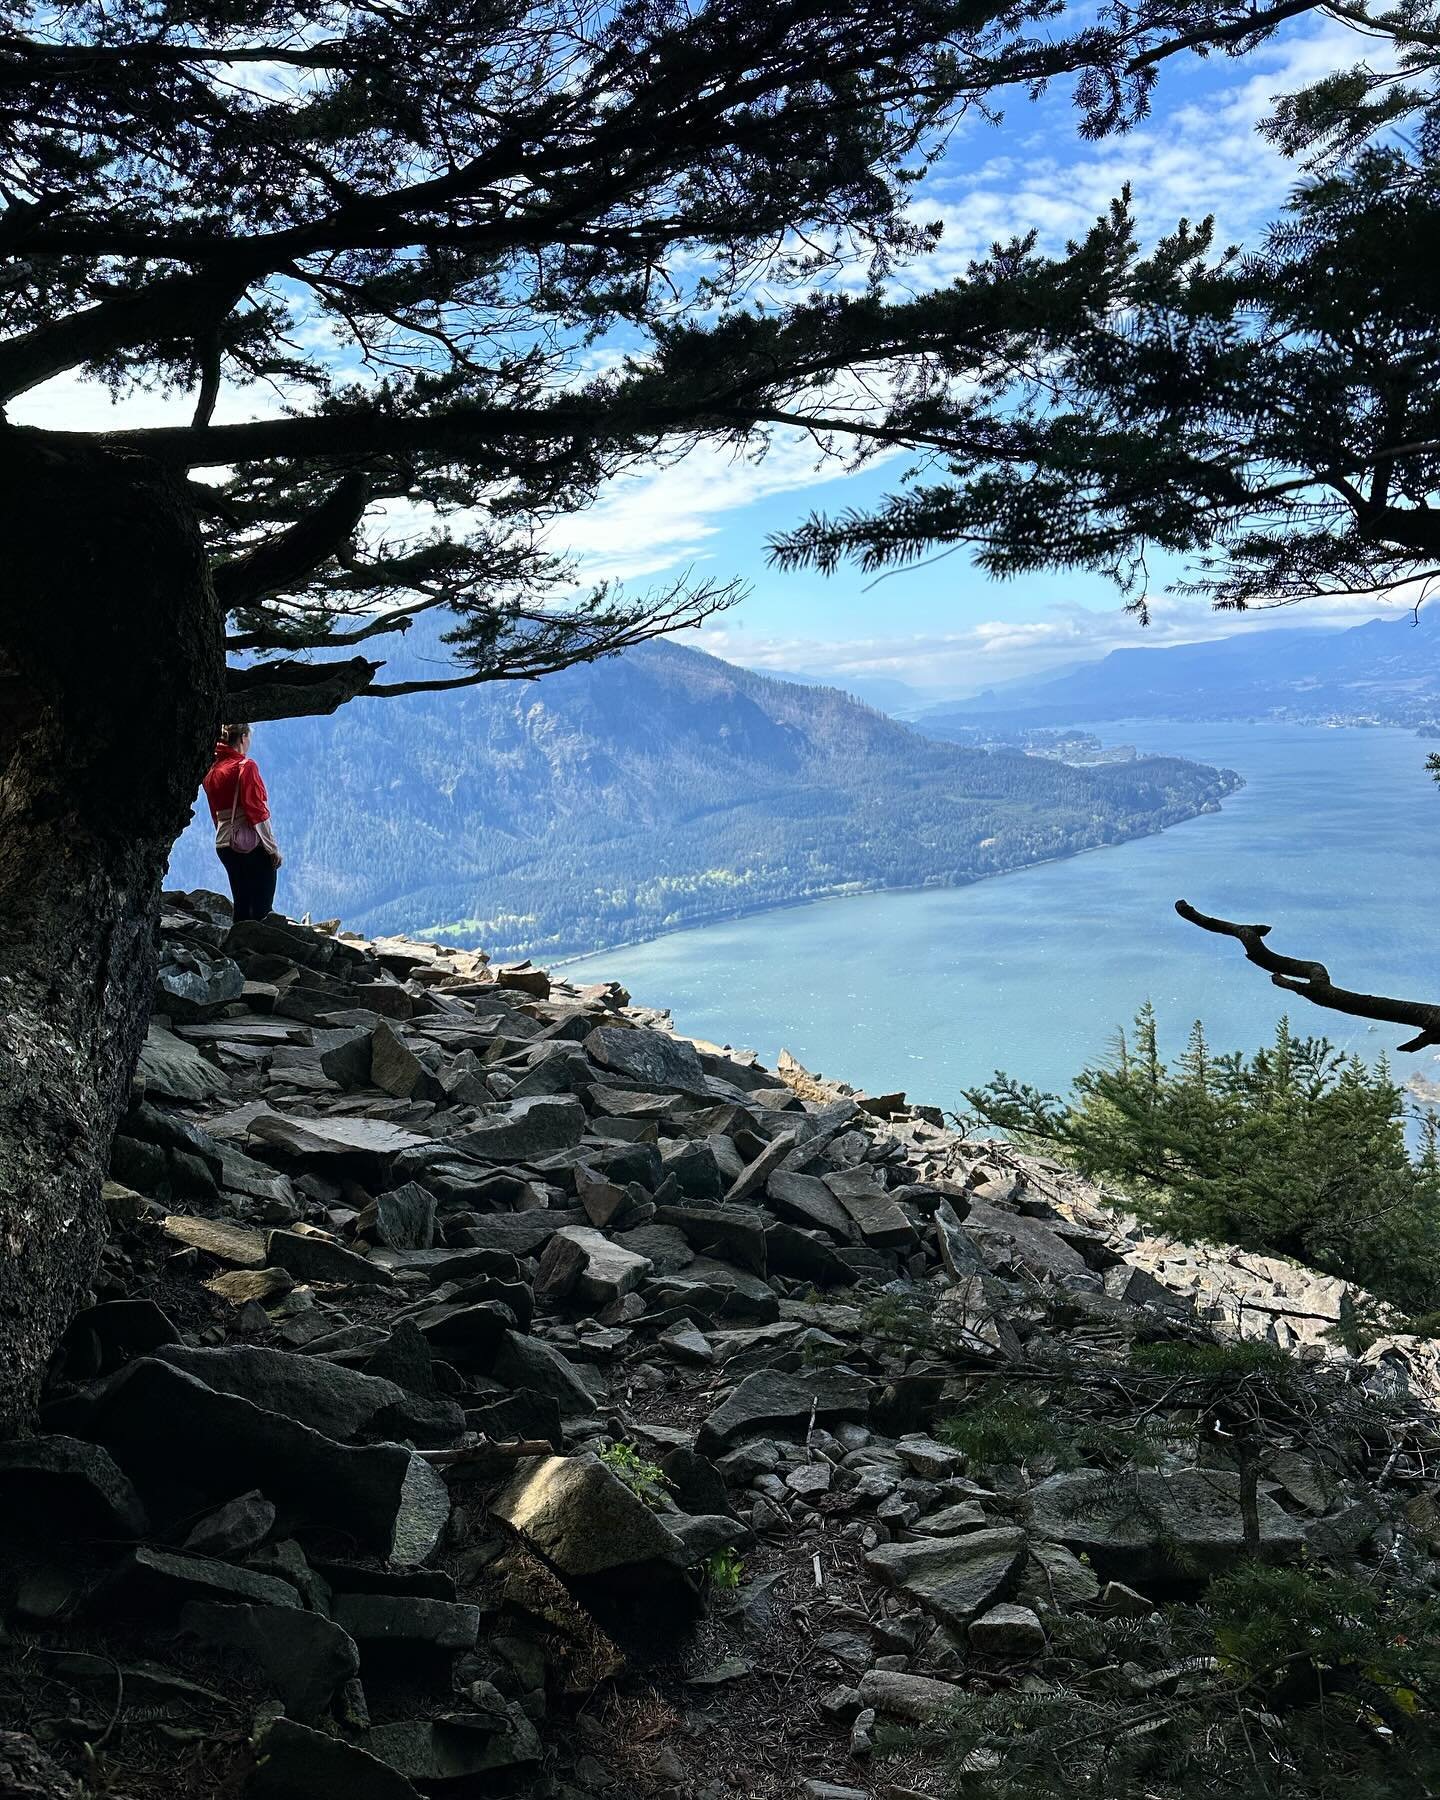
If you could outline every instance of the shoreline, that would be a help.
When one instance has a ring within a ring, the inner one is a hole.
[[[546,969],[559,970],[601,957],[655,943],[691,931],[708,929],[716,925],[776,912],[847,902],[879,895],[956,892],[1037,869],[1106,853],[1221,813],[1223,804],[1216,800],[1213,812],[1203,807],[1166,825],[1106,844],[1091,845],[1060,855],[1046,857],[975,877],[967,881],[864,886],[852,892],[801,896],[757,905],[735,907],[708,916],[571,955],[546,956],[540,951],[530,952],[525,961],[542,955]],[[1248,786],[1246,777],[1240,776],[1238,785],[1222,796],[1227,802]]]

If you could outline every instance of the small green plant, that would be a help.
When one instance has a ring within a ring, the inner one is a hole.
[[[731,1548],[723,1548],[711,1554],[703,1565],[705,1577],[710,1586],[719,1591],[733,1591],[739,1587],[744,1575],[744,1563]]]
[[[1055,1423],[1035,1406],[1009,1396],[986,1397],[962,1413],[942,1421],[936,1433],[941,1441],[962,1452],[973,1465],[1026,1464],[1040,1457],[1058,1455],[1064,1447],[1064,1436]]]
[[[1320,1038],[1299,1038],[1282,1019],[1272,1044],[1251,1056],[1213,1053],[1198,1022],[1181,1057],[1169,1063],[1159,1053],[1157,1017],[1147,1004],[1104,1062],[1077,1075],[1067,1100],[1001,1074],[966,1096],[977,1117],[1023,1144],[1043,1145],[1088,1175],[1110,1178],[1124,1189],[1125,1204],[1152,1225],[1185,1241],[1217,1242],[1296,1260],[1358,1284],[1405,1311],[1426,1314],[1440,1305],[1440,1116],[1431,1108],[1416,1110],[1382,1057],[1373,1068]]]
[[[598,1451],[599,1460],[647,1505],[657,1509],[664,1504],[673,1485],[658,1464],[648,1461],[634,1444],[622,1441],[609,1443]]]
[[[1028,1465],[1047,1458],[1059,1470],[1085,1466],[1155,1466],[1163,1452],[1164,1432],[1149,1420],[1136,1427],[1119,1417],[1085,1416],[1063,1402],[1046,1407],[1004,1392],[982,1399],[962,1413],[940,1422],[935,1435],[942,1441],[963,1452],[972,1468],[1011,1464]],[[1064,1392],[1063,1379],[1056,1384]]]
[[[1296,1366],[1290,1354],[1266,1341],[1243,1340],[1231,1343],[1162,1341],[1131,1346],[1130,1365],[1147,1373],[1178,1380],[1190,1379],[1217,1382],[1236,1381],[1249,1377],[1261,1377],[1277,1388],[1289,1387],[1295,1377]]]
[[[1198,1603],[1169,1606],[1141,1619],[1060,1618],[1053,1623],[1053,1647],[1084,1671],[1072,1682],[1042,1692],[960,1693],[946,1720],[956,1800],[1193,1800],[1204,1793],[1244,1800],[1404,1800],[1436,1794],[1440,1760],[1435,1708],[1440,1659],[1440,1601],[1419,1582],[1387,1582],[1305,1567],[1271,1568],[1252,1563],[1214,1581]]]

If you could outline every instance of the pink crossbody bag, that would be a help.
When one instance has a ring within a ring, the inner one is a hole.
[[[241,775],[249,759],[242,758],[237,772],[235,794],[228,817],[229,847],[241,854],[247,854],[257,847],[260,840],[255,827],[247,820],[242,818],[237,822],[236,815],[239,804]]]

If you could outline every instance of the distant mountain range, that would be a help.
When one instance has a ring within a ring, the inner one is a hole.
[[[784,683],[664,641],[544,680],[349,704],[333,717],[260,725],[254,750],[269,787],[283,851],[280,904],[367,930],[438,931],[501,956],[578,954],[715,918],[798,900],[887,887],[963,884],[990,874],[1142,835],[1216,805],[1239,778],[1175,757],[1083,770],[1015,753],[967,749],[928,738],[831,688]],[[207,815],[192,823],[175,848],[170,879],[187,886],[221,884]],[[444,650],[417,627],[390,657],[386,675],[401,680],[434,670]]]
[[[1416,619],[1409,613],[1339,631],[1296,628],[1255,631],[1220,640],[1182,646],[1125,648],[1089,664],[922,711],[915,720],[927,733],[963,741],[992,732],[998,724],[1014,730],[1135,717],[1190,719],[1260,719],[1440,726],[1440,609],[1425,608]]]

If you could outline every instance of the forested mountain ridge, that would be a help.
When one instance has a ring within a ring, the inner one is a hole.
[[[291,912],[341,916],[367,931],[435,931],[504,956],[577,954],[736,912],[869,888],[963,884],[986,875],[1151,832],[1215,804],[1239,778],[1171,757],[1085,771],[1011,753],[990,753],[932,741],[834,689],[782,683],[667,642],[531,683],[514,682],[347,709],[335,717],[269,723],[255,739],[284,852],[283,902]],[[208,817],[203,809],[176,846],[170,880],[188,885],[217,883]],[[403,679],[440,652],[416,631],[388,673]]]
[[[1042,678],[927,709],[915,722],[925,731],[964,738],[1002,723],[1013,728],[1042,727],[1124,717],[1165,717],[1196,720],[1263,718],[1299,722],[1362,721],[1423,727],[1440,722],[1440,615],[1428,607],[1417,614],[1371,621],[1342,631],[1287,628],[1255,632],[1203,643],[1122,649],[1056,677]]]

